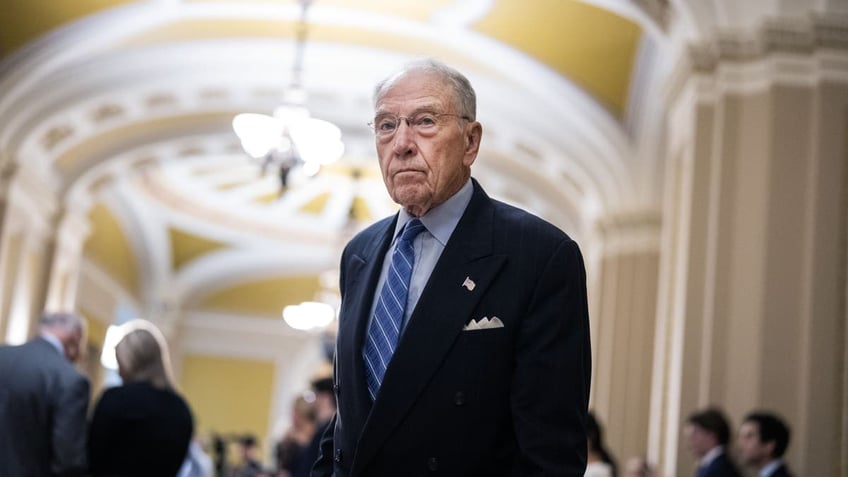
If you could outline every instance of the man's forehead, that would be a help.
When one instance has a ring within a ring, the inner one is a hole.
[[[450,82],[444,77],[437,73],[423,70],[411,70],[400,74],[386,81],[382,87],[376,98],[377,105],[387,96],[391,96],[401,94],[413,94],[417,91],[426,94],[436,95],[449,94],[450,90]]]
[[[754,422],[748,421],[743,423],[740,427],[740,432],[744,434],[759,434],[759,426]]]
[[[412,115],[424,112],[439,112],[443,107],[441,102],[433,101],[426,101],[418,103],[406,102],[400,101],[402,102],[390,102],[378,104],[376,111],[377,116],[383,115],[402,114]],[[398,111],[396,107],[399,103],[403,103],[406,106],[404,111]]]
[[[436,72],[423,69],[410,69],[395,74],[386,81],[383,89],[386,91],[396,86],[410,81],[416,83],[424,82],[445,83],[445,78],[440,74]]]

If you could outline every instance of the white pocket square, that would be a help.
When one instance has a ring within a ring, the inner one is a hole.
[[[484,317],[479,320],[472,320],[464,326],[463,331],[471,331],[489,329],[500,328],[505,327],[503,323],[498,317],[494,316],[492,318]]]

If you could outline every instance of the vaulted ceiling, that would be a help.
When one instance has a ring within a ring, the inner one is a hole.
[[[314,1],[308,12],[308,40],[303,60],[303,81],[312,115],[340,125],[346,150],[342,159],[312,179],[296,172],[282,194],[275,174],[265,174],[244,155],[230,125],[233,115],[247,111],[268,113],[279,103],[290,78],[299,8],[294,0],[191,0],[58,2],[54,0],[5,1],[0,19],[0,112],[6,124],[0,129],[0,150],[13,160],[27,161],[60,191],[68,211],[82,210],[92,227],[84,248],[90,282],[111,289],[141,309],[155,309],[165,303],[190,313],[276,318],[285,305],[309,299],[332,301],[335,269],[343,243],[357,229],[396,210],[383,189],[368,128],[373,84],[409,59],[431,55],[466,72],[478,91],[478,117],[484,125],[483,149],[473,171],[490,194],[532,210],[580,238],[589,239],[599,218],[657,206],[658,200],[656,153],[661,138],[642,129],[659,121],[661,113],[655,93],[665,72],[657,58],[662,30],[636,2],[560,0]]]

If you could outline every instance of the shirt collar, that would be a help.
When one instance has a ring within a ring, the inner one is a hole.
[[[705,467],[709,465],[714,460],[718,457],[723,454],[723,446],[716,446],[711,449],[700,459],[699,463],[699,467]]]
[[[42,338],[49,343],[63,356],[65,355],[64,347],[59,338],[52,334],[44,332],[40,334],[41,338]]]
[[[760,470],[759,477],[768,477],[782,465],[782,461],[780,459],[776,459],[771,461],[764,467]]]
[[[453,231],[458,223],[473,195],[473,185],[470,177],[463,187],[446,201],[431,209],[423,216],[419,218],[430,234],[439,241],[442,246],[445,246]],[[405,209],[401,208],[399,213],[394,235],[395,238],[403,228],[406,223],[413,218]]]

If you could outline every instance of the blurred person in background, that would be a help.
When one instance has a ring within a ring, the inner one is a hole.
[[[293,477],[299,469],[307,468],[311,469],[315,459],[310,456],[309,446],[315,435],[317,428],[317,413],[315,405],[316,397],[315,392],[308,391],[297,397],[292,405],[291,424],[278,444],[275,449],[276,458],[279,474],[285,477]]]
[[[90,382],[72,364],[78,359],[84,333],[83,324],[78,316],[67,313],[47,313],[40,318],[38,336],[20,346],[0,346],[0,477],[72,477],[86,475],[86,418],[90,392]]]
[[[182,466],[177,477],[212,477],[215,473],[215,466],[211,457],[205,452],[203,444],[196,435],[190,442],[189,449]]]
[[[291,474],[292,477],[310,477],[312,468],[320,456],[320,442],[336,410],[336,403],[332,377],[324,377],[313,380],[311,384],[311,390],[314,395],[313,406],[316,424],[312,439],[301,451],[299,456],[293,466]]]
[[[736,443],[737,450],[742,464],[758,472],[758,477],[792,477],[792,473],[782,459],[790,440],[790,430],[783,420],[775,414],[767,412],[752,412],[745,417],[738,433]]]
[[[239,443],[240,461],[228,474],[231,477],[259,477],[265,474],[261,463],[259,447],[256,438],[252,435],[248,434],[241,437],[238,442]]]
[[[631,457],[626,461],[624,468],[624,477],[660,477],[660,473],[656,471],[646,458],[642,457]]]
[[[587,417],[586,427],[588,446],[588,461],[586,471],[583,477],[617,477],[617,468],[615,460],[607,449],[604,441],[602,428],[594,414],[590,412]]]
[[[122,476],[127,477],[176,476],[186,458],[193,433],[193,418],[188,404],[175,390],[166,341],[160,331],[151,323],[144,320],[134,320],[122,325],[123,337],[118,343],[115,350],[122,385],[104,391],[95,407],[90,425],[89,456],[92,477]]]
[[[708,408],[689,415],[684,426],[684,435],[687,447],[692,454],[697,460],[697,465],[694,475],[698,477],[740,477],[739,472],[728,454],[726,448],[730,439],[730,427],[724,413],[717,408]]]

